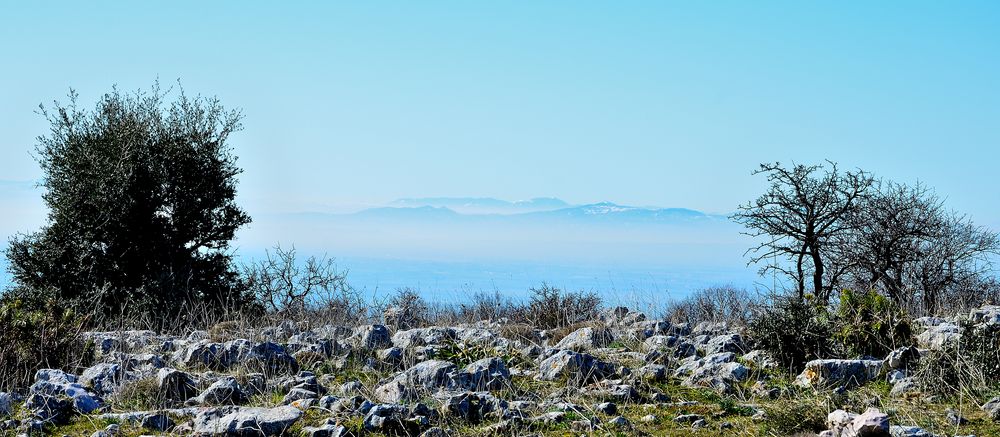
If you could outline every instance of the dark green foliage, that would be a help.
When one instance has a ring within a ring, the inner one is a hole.
[[[559,288],[555,288],[543,283],[542,288],[530,288],[532,295],[524,316],[527,321],[540,329],[551,329],[597,319],[601,308],[602,300],[594,293],[582,292],[565,292]]]
[[[886,297],[874,291],[860,292],[845,290],[841,293],[839,306],[837,308],[837,330],[835,337],[848,353],[857,356],[866,356],[882,358],[895,348],[912,344],[912,332],[909,317],[905,311]]]
[[[240,113],[224,109],[216,99],[190,98],[181,91],[173,102],[164,101],[168,94],[155,85],[150,92],[122,93],[116,89],[102,97],[92,110],[79,109],[75,92],[70,94],[70,104],[41,109],[50,124],[49,134],[38,137],[37,158],[43,171],[44,201],[49,210],[47,224],[39,231],[12,239],[6,252],[14,279],[20,287],[53,289],[58,299],[77,304],[86,303],[109,314],[119,314],[126,305],[130,314],[179,315],[188,304],[215,307],[245,304],[248,300],[227,250],[236,230],[251,220],[235,203],[237,168],[226,139],[240,128]]]
[[[82,340],[79,335],[86,321],[72,310],[45,293],[35,293],[29,297],[19,297],[7,296],[0,299],[0,373],[0,391],[22,388],[30,384],[36,370],[43,368],[55,368],[70,371],[75,371],[74,367],[87,364],[93,353],[93,345]]]
[[[800,371],[809,360],[820,358],[830,358],[833,354],[833,327],[828,313],[825,307],[817,306],[810,302],[792,297],[780,296],[775,298],[772,304],[761,309],[751,320],[747,329],[748,334],[757,347],[770,353],[783,367],[796,373]]]
[[[778,408],[770,408],[766,410],[767,420],[765,427],[766,435],[776,435],[789,436],[807,432],[807,435],[826,429],[825,420],[827,416],[827,411],[824,405],[805,401],[801,402],[793,401],[788,404],[782,405]]]

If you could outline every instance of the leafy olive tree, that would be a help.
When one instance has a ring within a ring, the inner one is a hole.
[[[45,176],[41,182],[48,211],[47,223],[37,232],[14,237],[6,250],[17,291],[50,290],[62,301],[91,305],[108,313],[180,315],[189,303],[218,308],[251,302],[227,251],[236,231],[251,219],[235,202],[238,168],[227,139],[241,128],[241,113],[224,108],[217,99],[163,91],[157,83],[149,91],[121,92],[117,88],[102,96],[90,111],[79,106],[77,93],[70,91],[68,104],[40,105],[41,113],[51,125],[48,133],[37,138],[36,156]]]

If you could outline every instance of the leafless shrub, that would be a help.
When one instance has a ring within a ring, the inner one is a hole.
[[[748,321],[752,318],[754,306],[758,304],[758,299],[749,291],[729,285],[723,285],[699,290],[680,300],[670,302],[667,306],[663,318],[669,321],[694,325],[701,322],[725,322],[734,326],[746,326]]]
[[[277,245],[272,252],[267,250],[265,259],[243,265],[243,275],[247,286],[269,313],[292,317],[304,314],[306,310],[331,311],[336,312],[351,307],[356,299],[346,281],[346,273],[340,272],[332,258],[311,256],[301,264],[297,260],[295,248],[286,250]]]
[[[396,293],[390,300],[387,307],[382,312],[386,324],[395,329],[410,329],[424,325],[428,322],[429,316],[429,307],[427,303],[416,291],[408,287],[397,289]]]
[[[523,317],[525,322],[542,329],[550,329],[568,326],[573,324],[597,319],[602,305],[602,299],[593,292],[567,292],[544,283],[540,288],[530,288],[532,295],[525,310]]]

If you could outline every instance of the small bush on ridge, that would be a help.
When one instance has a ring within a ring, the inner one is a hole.
[[[912,333],[909,318],[905,311],[886,297],[874,291],[857,292],[848,289],[842,291],[837,309],[837,329],[835,337],[849,354],[860,356],[867,356],[882,358],[895,348],[912,344]]]
[[[593,292],[566,292],[543,283],[541,288],[530,288],[532,294],[526,310],[525,321],[540,329],[550,329],[562,327],[578,323],[597,319],[601,308],[602,299]]]
[[[93,345],[82,340],[80,336],[86,321],[67,306],[47,293],[33,292],[7,294],[0,299],[0,392],[30,385],[36,369],[51,368],[75,371],[77,367],[87,365],[93,354]]]
[[[834,356],[833,325],[825,307],[817,306],[809,301],[789,296],[777,296],[770,305],[762,307],[749,323],[747,329],[748,335],[755,343],[757,347],[768,352],[785,368],[797,373],[804,368],[804,364],[810,360],[820,358],[830,358]]]

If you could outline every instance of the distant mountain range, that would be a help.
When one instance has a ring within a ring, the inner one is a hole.
[[[557,198],[544,197],[534,198],[527,200],[509,201],[486,197],[432,197],[428,198],[405,198],[396,200],[390,203],[388,207],[407,208],[433,207],[450,209],[462,213],[482,214],[499,213],[497,214],[537,211],[551,210],[569,207],[571,205]]]
[[[517,224],[567,222],[611,225],[616,224],[672,224],[723,223],[729,221],[726,217],[683,208],[661,208],[626,206],[608,202],[580,205],[571,205],[556,198],[538,198],[525,201],[510,202],[491,198],[427,198],[423,199],[402,199],[389,203],[393,206],[372,208],[349,214],[315,214],[330,216],[330,218],[376,220],[488,222]]]

